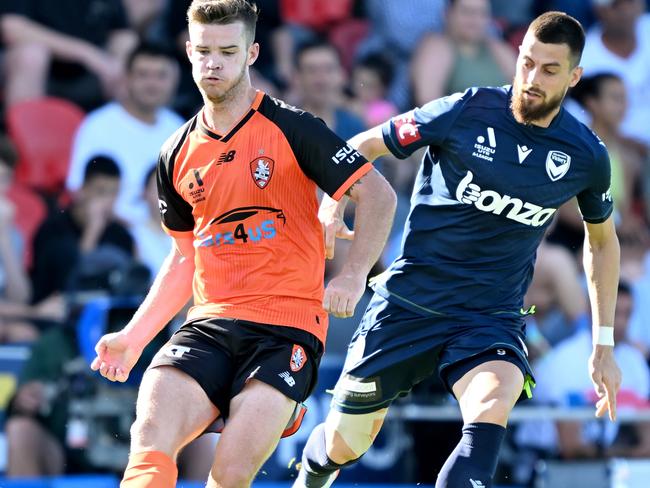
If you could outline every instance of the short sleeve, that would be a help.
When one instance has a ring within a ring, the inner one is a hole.
[[[161,220],[165,231],[171,234],[178,232],[186,232],[193,231],[194,227],[194,219],[191,205],[183,199],[181,195],[177,192],[173,184],[173,155],[166,154],[165,152],[161,152],[157,167],[157,182]]]
[[[595,154],[594,168],[591,173],[592,179],[590,186],[577,195],[578,204],[584,221],[589,223],[596,224],[604,222],[611,214],[613,210],[613,201],[610,189],[611,170],[609,157],[606,148],[601,141]]]
[[[302,112],[298,116],[297,127],[293,132],[292,143],[292,149],[303,172],[331,197],[338,200],[357,180],[372,169],[372,165],[364,157],[328,128],[323,121],[306,112]]]
[[[458,93],[432,101],[419,108],[392,118],[382,126],[382,130],[385,144],[392,154],[401,159],[406,158],[418,149],[428,146],[438,146],[442,144],[467,100],[473,96],[475,89],[470,89],[462,93]]]

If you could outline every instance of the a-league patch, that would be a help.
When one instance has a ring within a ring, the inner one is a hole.
[[[307,357],[303,348],[299,345],[294,344],[291,355],[290,364],[290,369],[294,372],[300,371],[307,361]]]

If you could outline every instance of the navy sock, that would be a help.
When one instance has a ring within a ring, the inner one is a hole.
[[[499,450],[506,432],[505,428],[497,424],[476,422],[464,425],[462,431],[462,438],[443,466],[437,478],[435,488],[488,488],[492,486],[492,479],[495,473],[498,459]]]
[[[302,458],[302,466],[293,487],[320,488],[328,484],[334,473],[343,467],[355,463],[358,459],[342,464],[336,463],[329,458],[326,451],[325,432],[325,424],[321,423],[312,432],[304,448]]]

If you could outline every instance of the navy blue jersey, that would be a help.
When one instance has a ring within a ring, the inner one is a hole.
[[[519,124],[510,111],[510,87],[496,88],[472,88],[464,92],[430,102],[423,107],[393,118],[383,126],[384,142],[394,155],[403,159],[422,146],[427,148],[413,189],[410,212],[405,226],[401,255],[373,283],[376,292],[387,299],[419,313],[467,314],[506,319],[519,318],[524,296],[532,277],[537,248],[557,209],[569,199],[576,197],[584,220],[591,223],[601,223],[611,215],[613,205],[609,191],[610,167],[606,148],[591,130],[562,108],[548,128]]]

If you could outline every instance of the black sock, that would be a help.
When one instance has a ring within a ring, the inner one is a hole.
[[[501,444],[505,435],[506,429],[500,425],[489,423],[473,423],[464,425],[462,431],[463,435],[461,440],[447,460],[439,473],[435,488],[488,488],[492,486],[492,479],[495,473]]]
[[[329,458],[326,451],[325,430],[325,424],[321,422],[312,432],[304,448],[302,458],[302,466],[295,483],[294,486],[304,486],[308,488],[320,488],[326,485],[330,480],[333,474],[341,468],[354,463],[358,460],[356,459],[343,464],[336,463]]]

